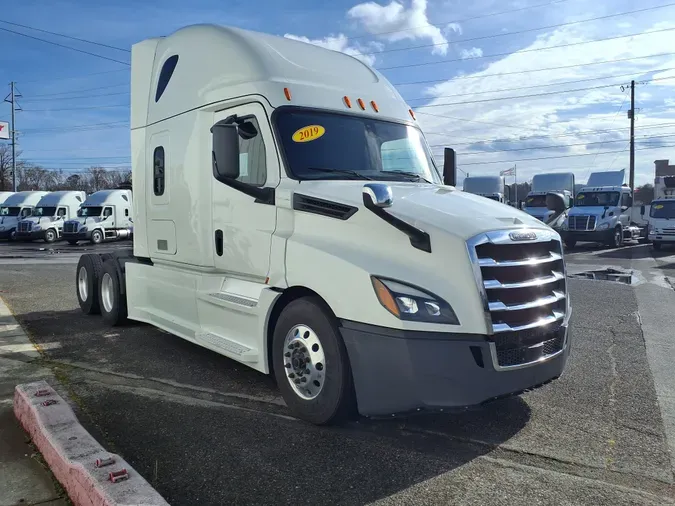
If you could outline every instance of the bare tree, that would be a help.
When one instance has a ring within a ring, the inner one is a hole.
[[[2,144],[0,147],[0,191],[12,191],[12,155],[11,146],[8,144]],[[18,150],[16,153],[17,157],[22,153]]]

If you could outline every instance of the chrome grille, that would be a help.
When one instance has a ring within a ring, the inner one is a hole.
[[[592,215],[576,215],[572,216],[568,216],[568,230],[585,231],[591,231],[595,230],[596,224],[596,216]]]
[[[562,248],[559,236],[552,231],[538,230],[527,230],[536,234],[536,239],[516,241],[512,240],[509,233],[514,231],[505,230],[481,234],[467,242],[478,283],[483,295],[487,320],[493,333],[491,344],[495,368],[520,367],[549,357],[558,353],[563,349],[564,330],[562,326],[567,310],[567,286]]]
[[[64,230],[63,228],[64,233],[76,233],[77,231],[77,223],[72,223],[66,222],[64,225]]]
[[[21,233],[26,233],[31,232],[33,224],[34,223],[27,221],[20,221],[18,224],[18,232]]]

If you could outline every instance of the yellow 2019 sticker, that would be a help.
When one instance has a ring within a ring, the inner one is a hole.
[[[325,134],[325,128],[320,125],[309,125],[298,130],[293,134],[292,139],[293,141],[298,143],[307,142],[313,141],[321,137]]]
[[[582,195],[578,195],[577,198],[580,199],[580,200],[585,198],[585,195],[581,194]]]
[[[653,207],[656,209],[662,209],[664,206],[662,204],[658,204]]]

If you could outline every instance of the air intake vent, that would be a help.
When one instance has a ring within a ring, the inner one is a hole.
[[[308,196],[297,193],[293,195],[293,209],[339,219],[346,220],[352,216],[358,209],[357,207]]]

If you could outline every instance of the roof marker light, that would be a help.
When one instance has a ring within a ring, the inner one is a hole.
[[[365,104],[364,102],[360,97],[357,101],[359,105],[362,110],[365,110]]]
[[[415,115],[412,109],[409,109],[409,113],[413,120],[417,120],[416,119]]]
[[[379,112],[379,109],[375,101],[371,101],[370,103],[372,107],[376,113]]]
[[[284,94],[287,100],[290,101],[291,101],[291,94],[289,88],[284,87]]]
[[[350,108],[352,107],[351,102],[351,101],[348,96],[344,96],[343,99],[347,107]]]

